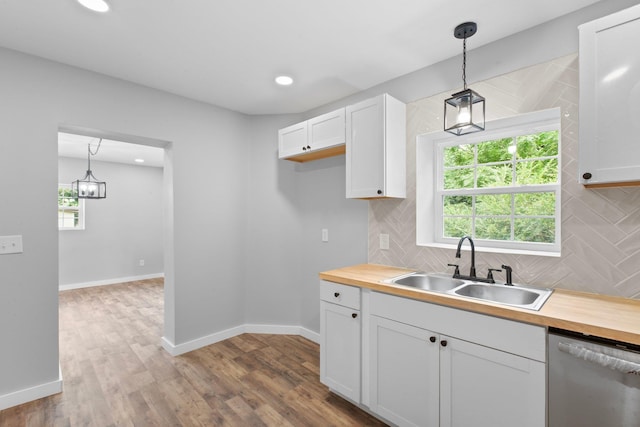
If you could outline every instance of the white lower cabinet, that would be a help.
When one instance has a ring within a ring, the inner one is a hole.
[[[369,319],[370,411],[399,426],[442,427],[544,427],[546,423],[546,377],[544,328],[389,295],[373,293]]]
[[[321,319],[320,378],[325,385],[382,419],[397,426],[442,427],[545,427],[546,420],[546,330],[542,327],[415,300],[323,281],[321,285]]]
[[[545,426],[546,420],[545,400],[546,384],[546,369],[543,363],[454,338],[442,336],[440,342],[447,343],[446,347],[441,346],[440,359],[440,426],[445,427],[453,426],[522,427],[538,427]]]
[[[320,378],[321,382],[331,389],[356,403],[360,403],[361,383],[361,317],[359,307],[359,288],[323,282],[321,286],[321,309]],[[353,293],[357,291],[357,298]],[[348,305],[339,305],[340,302]],[[339,302],[328,302],[327,300]]]
[[[370,409],[387,420],[401,426],[437,426],[439,421],[439,369],[438,365],[439,351],[436,334],[429,331],[376,316],[370,316],[370,343],[371,378],[370,383]]]

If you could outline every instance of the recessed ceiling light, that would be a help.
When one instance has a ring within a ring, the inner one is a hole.
[[[145,161],[146,160],[139,158],[137,158],[133,160],[137,163],[144,163]]]
[[[293,82],[293,78],[289,76],[283,75],[282,75],[275,78],[275,81],[278,85],[287,86],[291,85]]]
[[[107,2],[104,0],[78,0],[78,2],[87,8],[94,11],[99,12],[106,12],[109,10],[109,6]]]

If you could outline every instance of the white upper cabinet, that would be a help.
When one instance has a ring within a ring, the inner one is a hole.
[[[347,139],[346,146],[346,198],[406,198],[406,105],[385,93],[374,98],[346,107],[346,118]]]
[[[306,121],[279,130],[278,137],[279,135],[279,158],[288,158],[306,151],[307,142],[308,126]]]
[[[304,162],[337,155],[344,154],[345,150],[345,108],[337,110],[279,130],[279,158],[300,162]]]
[[[580,77],[580,124],[579,181],[588,186],[603,186],[620,183],[640,183],[640,58],[634,44],[640,37],[640,5],[639,5],[584,24],[579,27],[580,47],[579,55]]]
[[[345,144],[346,133],[345,132],[345,108],[340,109],[308,120],[308,140],[309,144],[313,150],[326,148]]]

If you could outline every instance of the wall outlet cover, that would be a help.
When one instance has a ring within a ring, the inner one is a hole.
[[[14,235],[12,236],[0,236],[0,254],[15,254],[22,253],[23,251],[22,235]]]
[[[381,234],[379,235],[380,245],[380,249],[384,250],[388,250],[389,248],[389,235],[387,234]]]

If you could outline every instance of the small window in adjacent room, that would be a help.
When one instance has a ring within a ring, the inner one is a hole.
[[[439,132],[418,137],[417,156],[417,199],[418,245],[448,247],[457,243],[460,237],[467,235],[472,236],[478,247],[488,251],[518,253],[533,253],[556,256],[560,253],[560,117],[559,108],[488,122],[486,131],[458,137]]]
[[[74,197],[70,184],[58,184],[58,224],[59,230],[84,230],[84,200]]]

